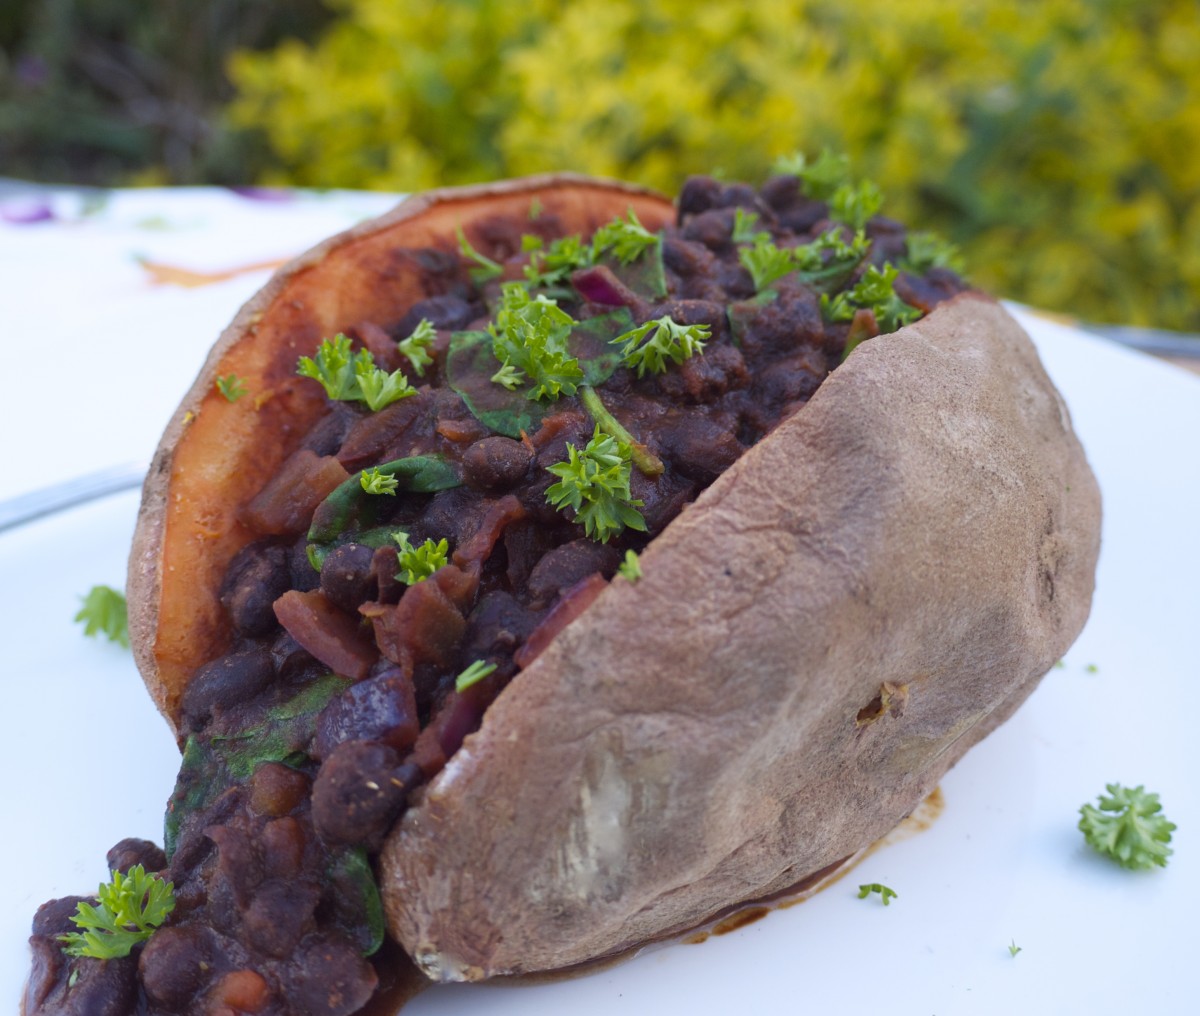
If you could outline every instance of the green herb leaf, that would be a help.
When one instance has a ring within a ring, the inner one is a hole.
[[[1176,826],[1162,815],[1158,794],[1146,792],[1142,785],[1130,789],[1115,783],[1105,785],[1109,796],[1099,795],[1099,808],[1087,803],[1081,807],[1078,826],[1091,846],[1115,860],[1124,867],[1137,870],[1166,865],[1167,859],[1173,852],[1167,845]]]
[[[129,642],[126,598],[122,593],[106,585],[96,585],[91,588],[85,597],[81,597],[82,605],[73,620],[84,624],[84,635],[90,637],[96,637],[102,634],[109,640],[128,648]]]
[[[486,664],[481,660],[476,660],[456,677],[455,688],[460,693],[482,680],[497,669],[497,664]]]
[[[558,308],[557,303],[540,295],[532,299],[522,285],[509,283],[504,288],[504,301],[493,330],[493,353],[502,366],[496,376],[499,382],[509,388],[518,371],[533,383],[527,397],[533,400],[555,400],[562,395],[573,395],[584,375],[579,363],[567,350],[567,341],[576,322],[570,315]]]
[[[320,382],[331,400],[365,402],[372,411],[377,411],[398,400],[417,393],[400,370],[388,373],[376,367],[371,353],[366,349],[352,354],[350,338],[340,333],[332,339],[323,340],[318,348],[315,359],[304,356],[299,357],[297,374]]]
[[[772,283],[796,270],[797,265],[790,250],[777,247],[770,239],[768,234],[762,233],[757,236],[752,247],[741,247],[738,252],[739,261],[751,275],[756,292],[760,292]]]
[[[631,549],[626,550],[624,558],[617,570],[620,575],[632,583],[637,582],[643,575],[638,555]]]
[[[1011,957],[1015,957],[1018,953],[1022,951],[1022,947],[1016,945],[1014,938],[1008,948]]]
[[[743,243],[758,243],[761,239],[769,242],[771,238],[769,232],[756,229],[760,215],[754,212],[749,212],[739,206],[735,210],[735,217],[731,240],[736,244]]]
[[[430,320],[422,318],[409,336],[401,340],[397,344],[398,351],[407,358],[418,377],[423,377],[427,366],[434,362],[428,351],[436,337],[436,330]]]
[[[805,195],[819,202],[828,202],[840,187],[850,183],[850,158],[844,155],[835,155],[828,149],[823,149],[815,162],[808,166],[805,162],[803,156],[799,156],[798,164],[793,162],[794,174],[803,182]]]
[[[572,235],[552,241],[546,251],[534,250],[531,255],[530,264],[523,270],[530,287],[551,287],[563,284],[574,270],[590,266],[594,263],[593,247],[583,244],[579,235]]]
[[[503,274],[503,266],[479,252],[469,242],[462,227],[458,226],[456,232],[460,253],[476,265],[469,270],[472,280],[480,285]]]
[[[382,473],[378,467],[362,470],[360,477],[360,485],[363,491],[369,494],[395,496],[399,484],[396,477]]]
[[[215,384],[218,392],[232,404],[247,393],[241,379],[235,374],[217,376]]]
[[[860,884],[857,896],[860,899],[864,899],[873,893],[879,894],[882,902],[885,906],[890,905],[891,899],[898,898],[898,894],[888,887],[879,883]]]
[[[592,438],[582,452],[571,443],[567,444],[568,460],[548,467],[549,471],[560,479],[546,490],[546,499],[558,509],[571,508],[575,515],[575,520],[584,525],[587,536],[602,542],[628,528],[645,531],[645,521],[637,510],[644,502],[632,498],[630,493],[631,459],[630,446],[602,433],[597,424]]]
[[[668,359],[678,365],[697,353],[702,353],[711,331],[708,325],[683,325],[676,323],[669,315],[645,323],[613,339],[612,344],[623,344],[622,356],[626,365],[637,370],[638,378],[642,377],[647,369],[656,374],[666,371]]]
[[[620,263],[626,265],[636,260],[650,247],[660,243],[660,238],[643,227],[632,208],[629,208],[626,219],[617,218],[597,230],[593,237],[592,248],[593,261],[605,252],[611,251]]]
[[[436,571],[447,563],[448,541],[444,538],[435,543],[432,539],[427,539],[415,548],[411,543],[407,534],[401,531],[393,534],[393,538],[399,547],[398,564],[399,569],[395,577],[407,585],[413,585],[428,578]]]
[[[791,249],[792,258],[800,272],[802,281],[814,288],[827,292],[841,288],[846,282],[870,249],[871,243],[863,230],[858,230],[849,244],[842,239],[842,229],[836,226],[809,243]]]
[[[906,240],[907,253],[900,263],[904,270],[920,276],[933,268],[945,268],[960,273],[963,269],[963,259],[957,246],[934,233],[926,231],[909,233]]]
[[[831,216],[836,220],[847,223],[856,230],[863,229],[871,217],[879,211],[883,204],[883,193],[873,181],[863,181],[856,185],[847,183],[840,185],[829,200]]]
[[[126,875],[114,869],[111,882],[99,886],[96,906],[81,902],[77,904],[77,912],[71,919],[81,931],[57,936],[66,953],[72,956],[111,959],[127,956],[137,943],[147,940],[173,910],[175,903],[173,883],[164,881],[156,875],[146,873],[141,864],[131,868]]]
[[[405,375],[399,370],[389,374],[381,369],[367,365],[360,361],[356,364],[356,376],[362,399],[374,413],[397,401],[418,394]]]
[[[367,367],[374,367],[373,358],[369,351],[363,350],[356,355],[351,352],[351,341],[346,335],[339,333],[332,339],[324,339],[318,348],[315,359],[305,356],[299,358],[297,371],[299,375],[318,381],[324,388],[328,397],[333,400],[354,401],[362,398],[358,384],[356,367],[361,363]]]
[[[896,267],[886,263],[882,270],[873,265],[868,267],[861,279],[851,290],[840,293],[831,300],[827,294],[822,294],[821,309],[827,321],[845,321],[852,320],[858,308],[870,309],[875,317],[880,333],[892,332],[920,318],[923,314],[919,309],[904,302],[894,291],[894,282],[898,274]]]

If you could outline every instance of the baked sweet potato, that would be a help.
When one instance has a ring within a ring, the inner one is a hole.
[[[431,979],[457,980],[570,966],[696,925],[731,905],[776,893],[858,852],[910,812],[962,753],[1010,715],[1077,635],[1088,613],[1099,540],[1099,494],[1066,412],[1026,336],[997,302],[965,292],[938,306],[921,321],[859,346],[805,405],[738,459],[642,551],[642,580],[610,583],[499,695],[482,722],[389,833],[378,865],[390,931]],[[670,203],[637,189],[572,177],[544,177],[487,187],[432,192],[317,248],[280,272],[227,329],[166,433],[147,480],[128,578],[131,638],[148,688],[177,731],[185,689],[197,668],[226,651],[233,637],[217,592],[231,558],[253,536],[241,512],[324,410],[321,390],[295,376],[295,362],[323,337],[365,321],[395,321],[425,292],[419,250],[454,249],[457,228],[474,238],[486,220],[528,217],[532,201],[566,233],[588,232],[632,207],[650,230],[674,218]],[[252,395],[230,404],[213,389],[216,377],[236,373]]]

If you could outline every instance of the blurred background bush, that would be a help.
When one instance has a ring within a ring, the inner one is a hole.
[[[776,155],[828,146],[848,153],[857,171],[881,183],[888,213],[939,230],[962,245],[974,281],[1001,294],[1087,318],[1200,331],[1200,101],[1200,21],[1195,0],[681,0],[425,0],[325,0],[161,0],[150,6],[111,0],[5,0],[0,34],[0,174],[85,182],[249,182],[403,190],[561,168],[617,176],[671,190],[690,172],[760,180]]]

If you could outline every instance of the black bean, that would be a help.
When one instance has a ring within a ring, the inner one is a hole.
[[[351,614],[355,614],[360,604],[375,598],[378,592],[378,587],[371,570],[374,548],[354,543],[348,543],[331,550],[322,564],[320,575],[320,586],[327,599]]]
[[[377,742],[353,741],[339,745],[324,762],[315,781],[312,802],[313,820],[318,832],[328,843],[378,845],[405,804],[410,787],[393,775],[401,760],[393,749]]]
[[[137,838],[127,838],[120,841],[109,850],[106,858],[108,869],[126,873],[131,868],[139,864],[148,872],[159,872],[166,868],[167,860],[164,851],[151,841]]]
[[[446,294],[418,301],[409,310],[393,330],[394,337],[398,340],[402,340],[412,333],[423,318],[429,320],[436,329],[449,330],[462,330],[481,312],[479,306],[454,295]]]
[[[730,246],[734,224],[734,212],[729,209],[713,209],[701,213],[691,218],[683,228],[682,233],[684,239],[702,244],[711,251],[719,252]]]
[[[308,555],[308,543],[306,537],[300,537],[289,550],[290,588],[303,592],[307,592],[318,588],[320,581],[319,572],[314,568]]]
[[[218,936],[212,929],[202,924],[191,923],[178,927],[163,927],[148,940],[139,959],[138,969],[146,995],[152,1003],[173,1012],[183,1011],[203,990],[219,971],[216,961],[220,954],[216,944]]]
[[[469,616],[462,652],[464,659],[483,659],[495,656],[509,657],[527,639],[543,616],[542,612],[524,607],[513,595],[503,590],[493,590],[483,595]]]
[[[184,716],[194,728],[201,725],[217,710],[228,709],[255,696],[270,684],[275,675],[271,653],[264,649],[255,648],[231,653],[205,665],[196,671],[183,696],[182,707]]]
[[[803,199],[800,184],[800,180],[797,176],[789,174],[774,175],[766,181],[760,189],[760,197],[777,212],[792,208],[797,202]]]
[[[320,897],[320,890],[309,882],[295,880],[275,880],[261,885],[243,916],[242,921],[250,947],[280,959],[291,954],[301,939],[315,928],[314,913]]]
[[[272,607],[274,601],[291,587],[291,578],[288,548],[268,541],[259,540],[247,545],[234,556],[227,569],[219,591],[219,597],[236,629],[246,635],[262,635],[278,626]]]
[[[70,896],[49,901],[41,905],[36,912],[32,924],[32,935],[50,936],[79,930],[70,919],[77,911],[78,902],[94,903],[94,897]]]
[[[364,415],[353,404],[346,402],[334,402],[324,417],[316,424],[306,437],[303,446],[319,456],[328,456],[337,454],[351,428]]]
[[[71,961],[73,983],[68,984],[67,978],[60,977],[35,1009],[26,1008],[26,1016],[126,1016],[134,1011],[137,1000],[137,960],[131,955],[123,958],[106,960],[79,958]]]
[[[534,457],[532,450],[522,442],[499,435],[487,437],[474,443],[466,450],[462,461],[465,482],[473,487],[483,490],[509,489],[523,479]]]
[[[365,1004],[374,992],[378,979],[373,967],[361,957],[356,946],[339,938],[325,936],[308,944],[289,966],[284,978],[284,993],[291,1003],[293,1011],[311,1016],[349,1016]]]
[[[682,186],[678,201],[678,220],[681,225],[687,217],[701,213],[715,206],[720,199],[722,187],[718,181],[708,176],[694,176],[688,178]]]
[[[562,592],[594,572],[613,574],[620,560],[621,554],[614,545],[599,543],[591,539],[581,538],[562,545],[548,552],[533,569],[529,577],[528,592],[532,603],[546,605],[556,599]]]
[[[718,420],[706,414],[695,412],[679,412],[665,419],[660,428],[660,442],[673,467],[686,477],[703,485],[709,484],[729,467],[741,454],[744,449],[731,431],[737,423],[733,420]]]

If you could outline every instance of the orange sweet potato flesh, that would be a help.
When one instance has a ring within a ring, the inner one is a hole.
[[[137,664],[159,709],[177,730],[182,692],[196,668],[224,651],[231,634],[216,593],[230,559],[253,535],[238,519],[238,512],[271,478],[326,406],[321,386],[295,375],[298,357],[312,354],[320,340],[363,321],[386,323],[399,319],[413,303],[429,294],[413,253],[427,247],[457,250],[456,229],[478,242],[478,225],[500,216],[525,221],[532,214],[562,223],[564,233],[589,232],[632,208],[647,228],[656,229],[673,218],[674,209],[666,199],[631,185],[561,174],[480,186],[430,191],[404,201],[394,211],[328,240],[281,269],[241,311],[220,338],[162,438],[145,483],[127,578],[130,634]],[[249,394],[231,403],[214,388],[217,376],[236,374]]]
[[[641,581],[614,580],[516,677],[390,835],[378,865],[390,931],[434,980],[460,980],[572,966],[693,926],[736,903],[771,895],[862,850],[912,810],[963,753],[1011,714],[1076,637],[1089,612],[1101,528],[1099,493],[1065,408],[1024,333],[997,302],[967,292],[900,332],[863,343],[804,406],[739,460],[644,550]],[[230,637],[215,593],[230,557],[250,538],[236,516],[294,448],[323,403],[319,387],[294,377],[296,359],[328,335],[363,320],[394,321],[422,294],[420,274],[405,251],[425,246],[454,247],[454,230],[496,215],[526,217],[533,198],[569,232],[586,232],[631,206],[650,229],[671,219],[671,205],[644,192],[580,178],[550,177],[427,194],[319,247],[284,269],[227,329],[165,435],[146,485],[129,580],[131,637],[147,685],[172,724],[191,671],[220,652]],[[251,395],[231,405],[212,389],[217,374],[238,373]]]

